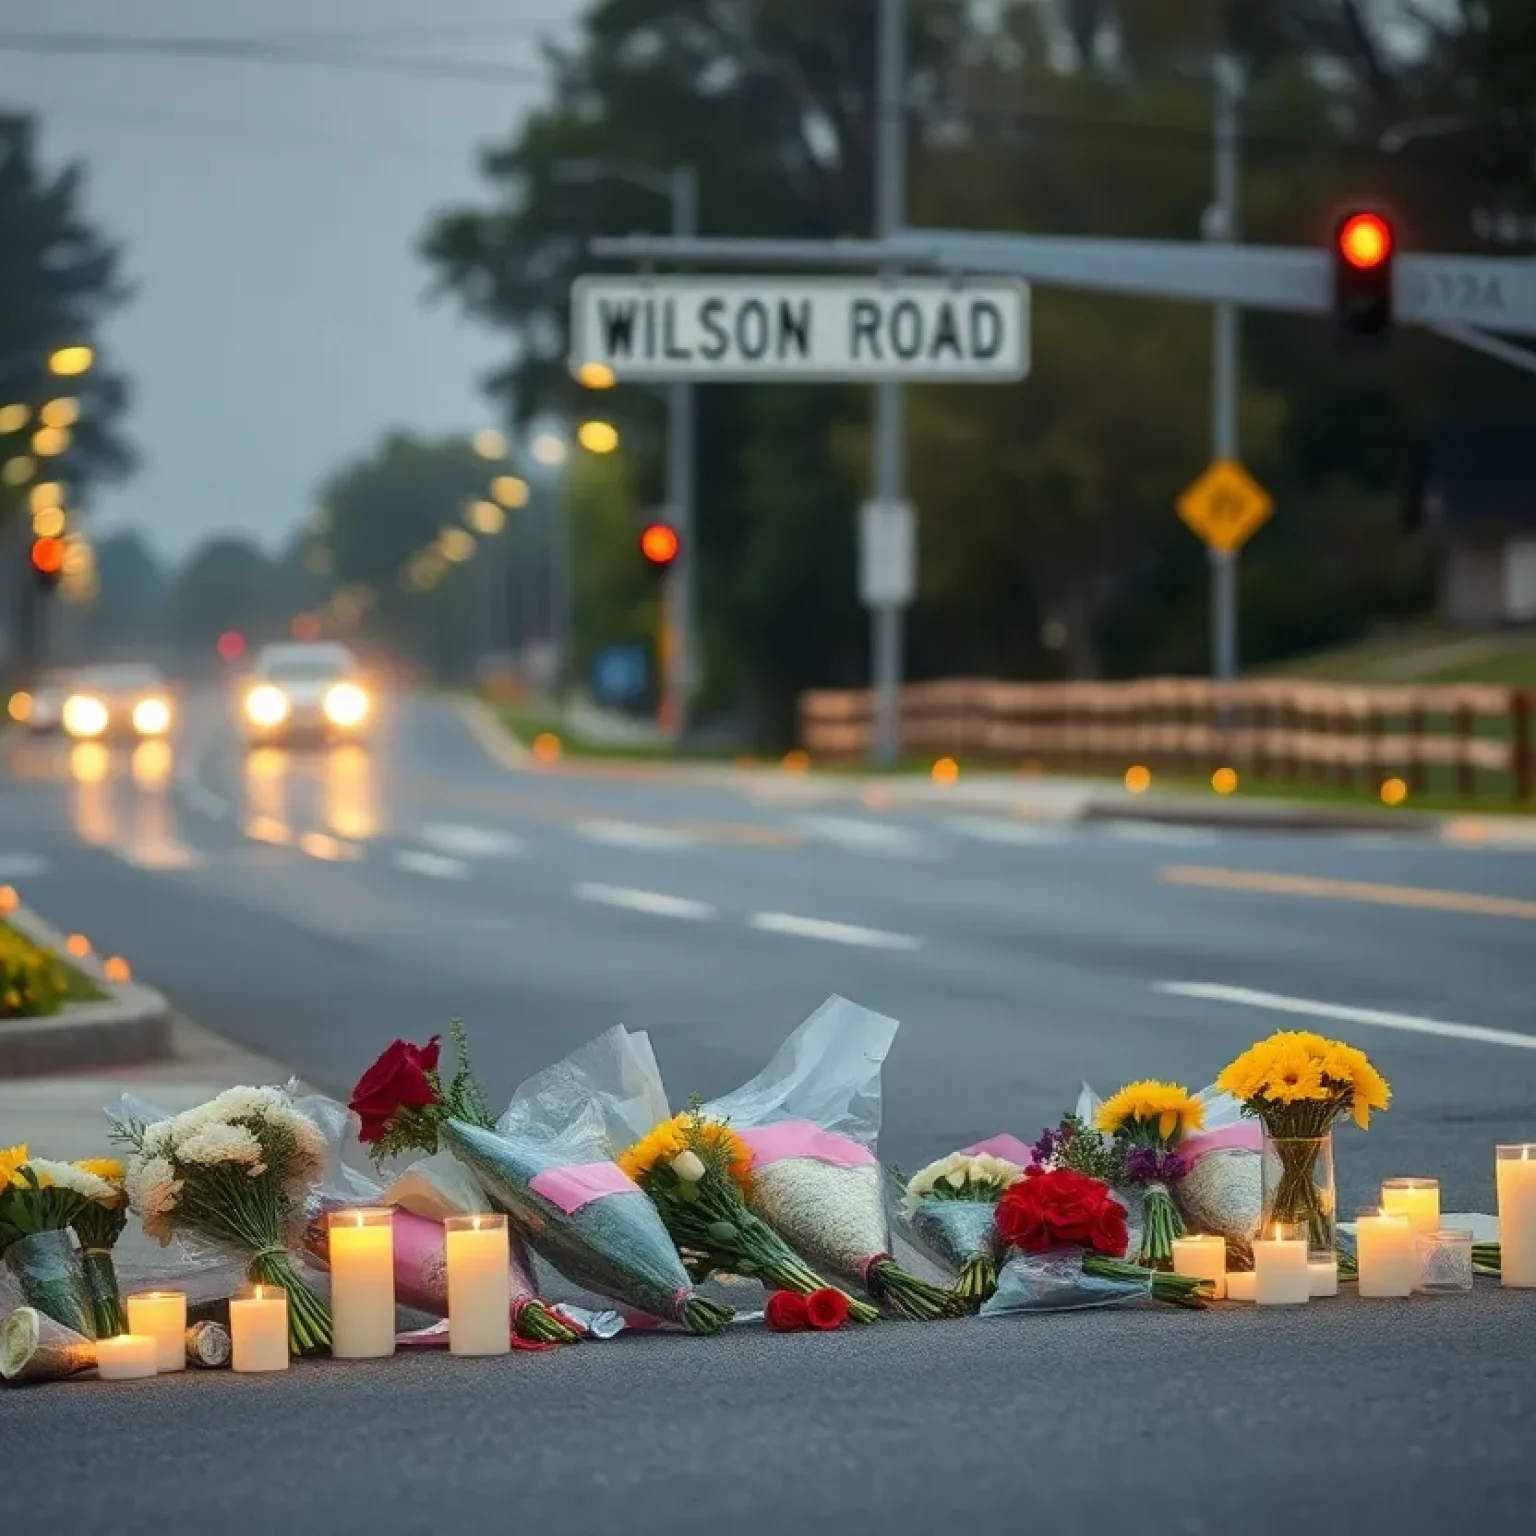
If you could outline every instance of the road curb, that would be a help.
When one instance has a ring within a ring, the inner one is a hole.
[[[1219,808],[1195,802],[1094,800],[1084,806],[1076,819],[1087,823],[1113,821],[1220,829],[1359,833],[1416,833],[1429,838],[1444,832],[1448,819],[1437,814],[1407,811],[1377,811],[1309,805],[1303,802],[1272,802],[1226,803]]]
[[[81,959],[69,957],[69,962],[85,973],[106,996],[102,1001],[68,1006],[63,1013],[49,1017],[0,1021],[0,1078],[22,1078],[104,1067],[118,1067],[166,1060],[172,1056],[172,1009],[166,997],[137,983],[116,983],[107,979],[100,961],[91,956]],[[65,956],[66,937],[48,922],[29,910],[17,907],[6,919],[36,945]]]
[[[502,766],[518,772],[536,766],[536,760],[530,750],[482,700],[465,697],[451,699],[451,705],[484,752]]]

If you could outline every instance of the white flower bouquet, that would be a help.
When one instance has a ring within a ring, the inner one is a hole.
[[[130,1115],[114,1119],[116,1137],[132,1149],[125,1178],[129,1202],[148,1235],[166,1245],[185,1228],[240,1250],[250,1281],[282,1287],[288,1294],[290,1346],[295,1355],[322,1352],[331,1346],[331,1317],[327,1306],[301,1278],[289,1254],[302,1246],[306,1200],[324,1168],[328,1149],[324,1136],[281,1089],[237,1087],[188,1112],[148,1122]]]
[[[954,1291],[969,1304],[980,1304],[993,1294],[1004,1246],[995,1225],[996,1205],[1008,1187],[1024,1175],[1022,1166],[988,1153],[955,1152],[926,1166],[907,1181],[901,1207],[902,1226],[920,1252],[958,1272]]]

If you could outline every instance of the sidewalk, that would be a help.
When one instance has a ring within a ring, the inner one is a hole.
[[[25,1142],[34,1154],[60,1159],[115,1155],[103,1109],[126,1091],[173,1113],[191,1108],[233,1085],[285,1084],[291,1074],[277,1063],[232,1044],[179,1017],[172,1024],[173,1057],[169,1060],[97,1073],[68,1074],[0,1080],[0,1147]]]

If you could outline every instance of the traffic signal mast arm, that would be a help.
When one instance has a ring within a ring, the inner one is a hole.
[[[887,240],[830,242],[639,236],[595,238],[588,248],[599,258],[637,261],[938,271],[962,283],[967,272],[1015,275],[1048,287],[1326,315],[1334,308],[1330,249],[1025,235],[965,231],[907,230]],[[1469,326],[1536,337],[1536,262],[1499,257],[1399,253],[1394,258],[1395,321],[1453,330]]]

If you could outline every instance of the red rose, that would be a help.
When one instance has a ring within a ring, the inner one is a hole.
[[[1124,1256],[1128,1243],[1128,1229],[1125,1211],[1118,1201],[1110,1198],[1099,1213],[1085,1246],[1114,1259]]]
[[[997,1228],[1006,1241],[1025,1252],[1041,1252],[1058,1245],[1069,1244],[1090,1247],[1106,1253],[1118,1234],[1120,1245],[1114,1252],[1123,1253],[1126,1241],[1125,1214],[1103,1182],[1070,1170],[1043,1171],[1032,1169],[1004,1193],[997,1210]]]
[[[802,1331],[809,1325],[810,1319],[807,1298],[797,1293],[783,1290],[772,1293],[768,1298],[765,1309],[765,1316],[768,1326],[775,1331]]]
[[[806,1299],[806,1308],[810,1327],[819,1330],[836,1330],[846,1322],[849,1310],[848,1299],[842,1292],[834,1288],[822,1288],[813,1292]]]
[[[366,1143],[376,1142],[383,1136],[389,1121],[400,1108],[424,1108],[438,1102],[438,1095],[427,1074],[436,1070],[440,1053],[440,1037],[433,1037],[425,1046],[419,1047],[402,1040],[395,1040],[360,1078],[349,1101],[349,1106],[361,1119],[360,1139]]]

